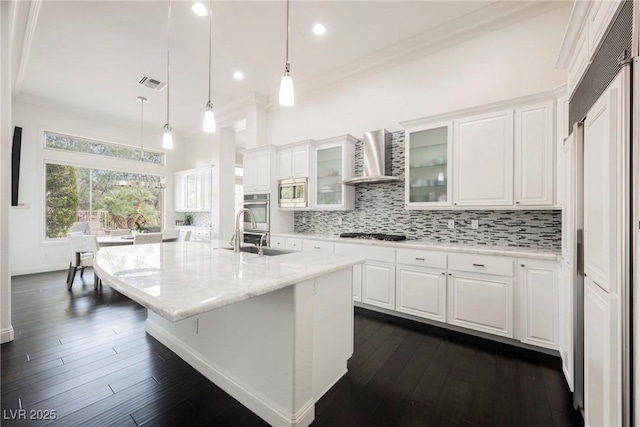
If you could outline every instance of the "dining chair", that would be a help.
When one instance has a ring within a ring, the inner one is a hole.
[[[180,231],[179,229],[166,229],[162,231],[163,239],[163,241],[176,241],[179,239]]]
[[[71,259],[68,272],[67,281],[68,290],[71,290],[77,270],[80,269],[80,276],[82,279],[85,267],[93,267],[93,261],[96,253],[98,252],[99,248],[97,236],[93,235],[73,234],[71,233],[67,236],[70,244],[70,257]],[[94,270],[94,291],[102,283],[95,271]]]
[[[178,241],[182,241],[184,242],[189,241],[191,236],[192,230],[180,230],[178,238]]]
[[[139,244],[162,243],[162,233],[136,233],[134,236],[134,245]]]
[[[111,236],[120,236],[129,235],[131,234],[131,230],[127,229],[118,229],[116,230],[111,230],[110,233]]]

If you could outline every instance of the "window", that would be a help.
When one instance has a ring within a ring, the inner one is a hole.
[[[45,148],[50,149],[63,150],[102,156],[141,161],[148,163],[165,165],[165,154],[161,152],[150,151],[145,149],[141,159],[141,150],[133,147],[98,141],[66,135],[49,132],[45,132]]]
[[[159,229],[162,222],[162,202],[163,190],[156,188],[122,187],[117,184],[122,177],[122,172],[100,169],[88,168],[52,163],[45,163],[46,187],[46,222],[45,233],[47,239],[65,238],[70,230],[83,230],[88,225],[92,234],[100,234],[101,231],[120,228],[142,228],[152,230]],[[156,176],[129,173],[127,178],[151,181],[159,180]]]
[[[235,167],[235,207],[236,211],[243,206],[244,201],[243,196],[243,167]]]

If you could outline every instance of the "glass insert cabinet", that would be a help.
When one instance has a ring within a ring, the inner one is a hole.
[[[356,138],[349,135],[318,141],[314,148],[315,168],[314,209],[335,210],[354,209],[354,187],[342,184],[343,181],[353,176]]]
[[[452,154],[452,122],[440,123],[406,128],[405,155],[405,167],[406,171],[405,188],[405,200],[407,208],[431,206],[452,206],[452,188],[448,179],[452,174],[451,162]]]

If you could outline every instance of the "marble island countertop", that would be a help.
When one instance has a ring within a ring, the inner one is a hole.
[[[448,243],[438,242],[426,239],[417,239],[398,242],[349,238],[341,238],[337,235],[300,233],[291,232],[287,233],[272,233],[272,236],[295,238],[311,239],[343,243],[352,244],[363,244],[370,245],[412,249],[433,250],[438,250],[450,252],[470,253],[501,256],[520,257],[545,260],[559,260],[561,255],[560,249],[519,247],[479,244],[475,243]]]
[[[305,252],[297,252],[283,255],[259,257],[255,254],[226,250],[230,245],[225,241],[205,242],[183,242],[102,248],[97,254],[94,263],[94,268],[101,279],[113,288],[170,321],[175,322],[227,305],[276,290],[355,265],[365,260],[357,258]]]

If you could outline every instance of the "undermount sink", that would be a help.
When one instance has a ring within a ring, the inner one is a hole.
[[[295,252],[291,251],[267,247],[263,247],[263,252],[264,256],[274,256],[287,254]],[[240,251],[248,253],[258,254],[258,248],[255,246],[245,246],[240,248]],[[233,248],[226,248],[226,247],[222,249],[229,250],[233,250]]]

